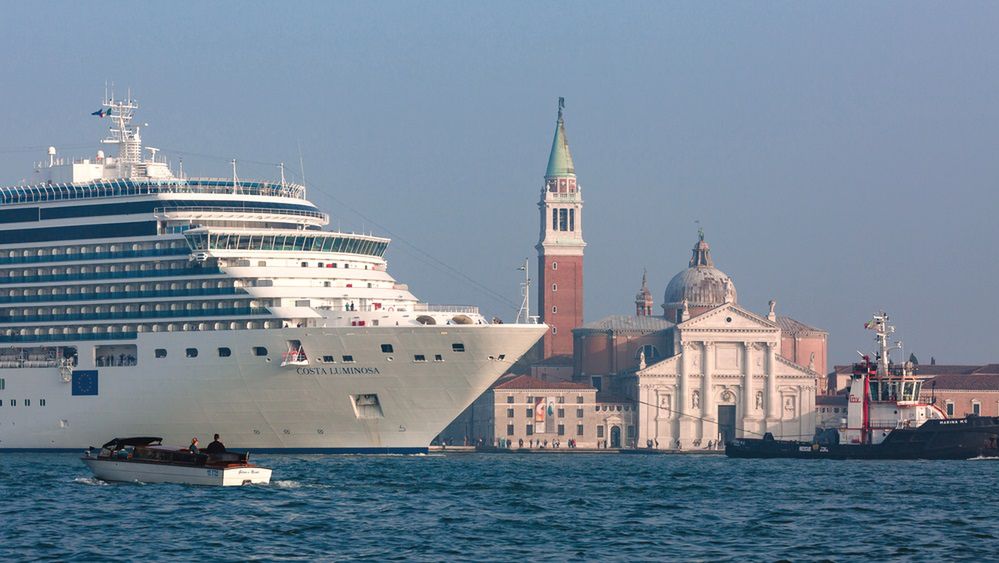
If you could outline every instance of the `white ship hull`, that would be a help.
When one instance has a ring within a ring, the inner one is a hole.
[[[80,363],[74,370],[97,371],[96,388],[78,396],[55,368],[0,368],[5,384],[0,412],[0,450],[79,449],[104,443],[111,436],[161,435],[166,443],[186,443],[195,436],[205,439],[219,432],[228,447],[239,450],[303,452],[371,453],[413,453],[425,451],[433,438],[537,341],[548,327],[544,325],[494,325],[305,328],[138,334],[136,366],[100,367],[81,350]],[[280,365],[289,339],[300,340],[309,357],[307,365]],[[358,395],[376,395],[380,411],[363,412],[354,401]],[[254,356],[251,347],[267,347],[268,357]],[[231,348],[232,356],[219,358],[218,347]],[[319,363],[324,354],[334,356],[337,363]],[[186,348],[198,348],[197,358],[186,357]],[[155,349],[167,349],[167,357],[155,358]],[[382,353],[381,344],[391,344],[393,353]],[[453,343],[462,343],[464,352],[453,351]],[[343,363],[343,355],[353,355],[353,362]],[[423,355],[427,361],[415,361],[415,355]]]
[[[187,467],[154,463],[131,462],[106,459],[84,458],[83,462],[88,466],[97,478],[106,481],[153,483],[171,483],[213,486],[237,486],[249,484],[268,484],[273,470],[259,467],[239,467],[223,468]]]

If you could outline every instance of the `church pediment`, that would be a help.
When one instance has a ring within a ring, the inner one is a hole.
[[[682,355],[677,355],[672,357],[650,365],[636,372],[636,376],[640,377],[647,376],[651,377],[675,375],[679,373],[679,360]]]
[[[677,325],[679,331],[721,331],[725,330],[736,331],[755,331],[774,332],[780,329],[777,324],[738,306],[733,303],[726,303]]]
[[[806,367],[797,364],[779,355],[775,356],[776,362],[776,372],[779,377],[806,377],[813,378],[818,376],[818,373]]]

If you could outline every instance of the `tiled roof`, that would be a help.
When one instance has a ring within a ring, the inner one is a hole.
[[[607,330],[626,330],[649,331],[657,331],[669,329],[675,325],[664,318],[660,316],[611,315],[597,321],[584,324],[580,329]]]
[[[596,402],[601,403],[633,403],[634,401],[630,398],[615,394],[607,392],[598,392],[596,398]]]
[[[556,355],[532,364],[532,366],[557,367],[573,366],[573,358],[569,355]]]
[[[784,316],[777,316],[776,321],[783,334],[792,335],[798,335],[812,333],[828,333],[825,331],[805,324],[790,317]]]
[[[995,373],[979,374],[977,373],[965,375],[955,374],[939,375],[924,382],[923,387],[923,394],[928,390],[955,390],[986,391],[999,392],[999,373]]]
[[[556,381],[554,382],[544,381],[534,377],[526,375],[522,375],[511,379],[493,388],[495,389],[504,390],[593,390],[593,387],[584,384],[565,381]]]

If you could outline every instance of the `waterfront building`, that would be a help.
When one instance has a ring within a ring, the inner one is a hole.
[[[561,448],[569,448],[569,440],[574,440],[577,448],[611,448],[634,447],[637,433],[633,400],[599,392],[593,386],[567,381],[544,381],[528,375],[505,377],[484,394],[451,425],[444,437],[455,443],[511,448],[553,448],[556,440]]]
[[[816,360],[826,361],[826,332],[789,318],[777,316],[773,300],[768,315],[760,316],[738,305],[736,287],[728,275],[716,268],[702,233],[694,247],[688,267],[674,276],[664,292],[663,317],[646,315],[647,278],[637,296],[635,317],[617,315],[584,325],[574,331],[576,372],[573,379],[602,390],[631,397],[637,409],[637,444],[657,443],[682,448],[704,447],[710,442],[771,432],[777,437],[811,437],[815,426],[815,392],[819,377]],[[806,353],[811,367],[798,364]],[[784,335],[785,327],[792,328],[794,334]]]

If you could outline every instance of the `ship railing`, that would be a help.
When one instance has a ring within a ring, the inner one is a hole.
[[[82,261],[144,257],[175,256],[186,255],[191,251],[186,246],[178,248],[171,248],[106,252],[76,253],[70,253],[43,255],[15,256],[0,256],[0,264],[45,263],[49,262]]]
[[[20,186],[0,186],[0,205],[81,199],[88,199],[145,195],[153,195],[161,193],[207,193],[237,195],[256,195],[304,199],[305,195],[305,187],[297,184],[254,181],[235,181],[231,178],[190,178],[188,179],[143,179],[139,180],[123,179],[100,180],[86,183],[48,183]]]
[[[423,303],[415,303],[412,311],[416,312],[455,313],[474,314],[479,314],[479,307],[475,306],[453,305],[444,304],[440,305]]]
[[[182,213],[205,214],[216,214],[223,217],[230,216],[235,213],[244,214],[250,214],[261,218],[275,215],[321,219],[324,224],[329,222],[329,215],[320,211],[290,210],[271,208],[227,207],[214,206],[183,206],[179,207],[159,207],[152,210],[155,216],[168,217],[174,214]]]
[[[194,318],[222,316],[242,316],[265,315],[271,312],[265,307],[227,307],[225,308],[208,308],[149,311],[127,311],[75,314],[31,315],[12,315],[0,318],[0,324],[21,323],[83,321],[131,319],[183,318],[188,317]]]

